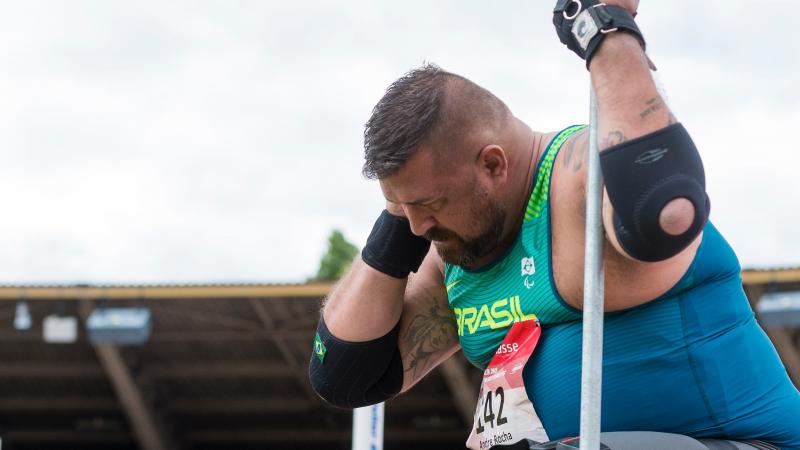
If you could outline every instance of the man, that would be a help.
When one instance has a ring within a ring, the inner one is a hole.
[[[511,326],[534,317],[542,326],[541,340],[524,368],[524,387],[550,439],[578,434],[587,134],[581,126],[550,133],[536,132],[514,116],[500,99],[464,78],[428,64],[395,81],[376,106],[365,130],[365,176],[378,179],[388,206],[376,223],[360,258],[328,297],[322,312],[310,368],[311,383],[325,400],[342,407],[355,407],[379,402],[406,390],[461,347],[468,359],[482,369],[489,364]],[[734,253],[707,218],[709,211],[702,164],[693,142],[657,92],[644,51],[644,40],[633,19],[638,0],[609,0],[604,4],[561,0],[553,17],[560,40],[586,61],[597,97],[602,171],[606,182],[603,205],[606,308],[602,430],[662,430],[694,436],[765,440],[785,448],[800,448],[800,393],[793,387],[770,342],[757,324],[741,287],[740,268]]]

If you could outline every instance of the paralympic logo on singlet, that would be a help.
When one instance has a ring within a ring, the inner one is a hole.
[[[481,329],[499,329],[508,327],[514,323],[538,318],[535,314],[525,314],[522,310],[519,295],[494,301],[491,305],[485,304],[480,307],[452,308],[456,317],[459,336],[463,336],[465,333],[470,335]]]
[[[523,282],[526,288],[529,289],[534,286],[534,281],[529,278],[535,274],[535,264],[533,256],[528,257],[523,257],[521,260],[521,276],[525,278]]]

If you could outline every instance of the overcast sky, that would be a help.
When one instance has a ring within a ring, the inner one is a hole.
[[[386,86],[405,72],[427,60],[474,80],[505,100],[515,114],[537,130],[548,131],[588,120],[588,76],[581,62],[558,42],[551,24],[552,1],[213,1],[25,1],[2,1],[0,20],[0,200],[0,283],[65,282],[293,282],[314,274],[331,229],[338,228],[360,247],[384,204],[377,184],[360,177],[363,125]],[[797,129],[800,125],[800,55],[793,1],[740,1],[642,0],[638,20],[659,70],[657,76],[677,117],[688,127],[703,155],[712,205],[711,218],[736,249],[744,267],[800,266]]]

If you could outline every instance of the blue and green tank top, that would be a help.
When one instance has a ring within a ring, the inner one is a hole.
[[[800,394],[791,381],[773,345],[756,320],[742,286],[741,269],[735,253],[710,221],[705,227],[702,242],[691,265],[678,283],[662,296],[630,309],[605,314],[604,326],[601,429],[606,432],[644,430],[684,434],[697,438],[720,437],[741,440],[757,439],[768,442],[784,450],[800,450]],[[582,351],[582,320],[545,326],[535,352],[522,372],[526,390],[549,436],[559,438],[579,434]]]
[[[695,437],[724,437],[741,440],[758,439],[777,445],[783,450],[800,450],[800,392],[791,382],[772,343],[758,324],[742,288],[741,269],[735,253],[710,221],[705,227],[702,242],[689,269],[675,286],[658,298],[634,308],[605,314],[601,426],[604,431],[646,430],[685,434]],[[549,144],[537,168],[535,182],[520,233],[507,253],[486,267],[473,271],[445,264],[445,279],[449,303],[456,316],[460,341],[465,356],[477,367],[485,368],[513,322],[536,318],[542,323],[542,338],[523,372],[526,389],[549,436],[555,439],[579,434],[582,330],[581,312],[567,305],[557,292],[552,274],[549,188],[553,165],[562,143],[584,127],[574,126],[561,131]]]
[[[541,158],[535,173],[535,180],[520,231],[515,242],[504,255],[488,266],[473,271],[449,264],[445,264],[445,282],[449,304],[455,315],[461,347],[466,357],[477,367],[485,368],[513,323],[529,319],[538,319],[543,325],[577,320],[581,319],[581,312],[567,304],[558,294],[552,277],[549,195],[553,165],[559,150],[566,140],[586,127],[581,124],[567,128],[557,134],[550,142]]]

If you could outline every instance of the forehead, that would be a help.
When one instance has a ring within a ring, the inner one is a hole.
[[[449,161],[441,155],[437,155],[431,149],[423,147],[410,158],[406,162],[396,174],[380,180],[381,188],[387,200],[398,203],[421,203],[421,200],[432,200],[446,195],[454,190],[459,184],[459,179],[463,185],[465,168],[463,164],[453,161]]]

